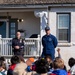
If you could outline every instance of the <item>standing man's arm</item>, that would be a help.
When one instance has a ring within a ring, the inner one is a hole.
[[[54,48],[56,48],[58,43],[57,38],[54,36],[53,40]]]
[[[14,38],[12,41],[12,48],[15,49],[19,49],[20,47],[16,45],[16,42]]]
[[[12,39],[12,47],[14,50],[15,42],[14,44],[14,39]]]
[[[44,43],[43,38],[42,36],[42,45],[44,48]]]

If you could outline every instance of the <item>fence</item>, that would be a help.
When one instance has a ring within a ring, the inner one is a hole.
[[[27,57],[34,56],[35,57],[39,56],[41,52],[40,45],[40,38],[26,38],[24,41],[25,46],[24,49],[24,56]],[[12,38],[1,38],[0,41],[0,56],[4,56],[9,57],[13,55],[12,46]]]

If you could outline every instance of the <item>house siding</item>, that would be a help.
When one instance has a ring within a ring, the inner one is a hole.
[[[70,44],[72,45],[70,46],[69,47],[65,45],[64,47],[60,47],[62,46],[58,47],[61,49],[61,56],[64,60],[66,64],[68,67],[69,68],[68,64],[68,60],[70,57],[74,57],[75,59],[75,8],[62,8],[58,7],[60,8],[51,8],[49,12],[49,24],[51,31],[51,33],[55,35],[57,38],[57,13],[70,13],[71,15],[71,25],[70,23],[71,27],[70,25],[71,31],[70,30],[71,34],[71,39],[70,37],[71,41]],[[57,53],[56,51],[56,55],[57,57]],[[56,50],[58,48],[57,46]],[[63,43],[62,42],[62,44],[63,44]],[[66,44],[66,43],[65,42],[65,44]]]

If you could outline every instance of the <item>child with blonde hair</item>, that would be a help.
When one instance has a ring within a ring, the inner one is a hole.
[[[67,75],[67,71],[65,70],[64,69],[64,63],[63,59],[56,57],[58,58],[55,58],[54,62],[53,60],[53,64],[54,72],[53,70],[52,74],[49,75]]]

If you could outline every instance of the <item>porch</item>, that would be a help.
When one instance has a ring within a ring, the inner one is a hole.
[[[24,56],[26,60],[28,57],[35,57],[36,58],[40,56],[41,54],[41,48],[40,44],[41,44],[40,40],[40,36],[37,37],[39,38],[26,38],[24,41],[24,46],[25,44],[24,51]],[[6,58],[7,59],[9,59],[6,61],[10,61],[11,56],[13,55],[12,46],[12,38],[0,38],[0,56],[2,56]]]
[[[45,34],[44,29],[47,24],[47,12],[46,10],[48,9],[26,9],[28,8],[24,9],[23,8],[19,8],[15,9],[17,8],[11,9],[13,8],[9,9],[10,8],[6,9],[1,9],[0,12],[0,36],[1,34],[0,43],[0,56],[4,56],[4,57],[9,60],[6,61],[9,61],[11,56],[13,55],[12,47],[11,45],[12,37],[13,39],[16,35],[17,30],[21,30],[24,31],[20,34],[23,36],[21,37],[25,39],[25,43],[24,54],[25,59],[27,59],[27,57],[34,57],[36,58],[40,56],[42,51],[40,50],[42,50],[41,41],[40,41],[42,36]],[[36,35],[41,35],[38,37],[36,37]],[[30,37],[33,35],[35,35],[34,37]]]

